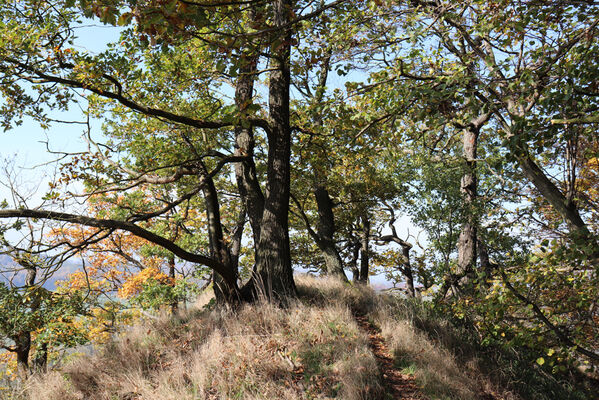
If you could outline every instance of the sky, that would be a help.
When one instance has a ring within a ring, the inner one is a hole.
[[[86,144],[82,137],[85,126],[76,124],[53,124],[47,129],[42,129],[37,122],[27,117],[22,125],[5,132],[0,132],[0,182],[6,183],[6,176],[3,172],[7,164],[11,168],[19,171],[18,177],[19,189],[27,193],[34,191],[30,205],[38,205],[48,186],[48,182],[54,174],[54,164],[51,162],[57,159],[57,155],[49,153],[48,149],[54,152],[73,152],[82,150],[86,148]],[[86,50],[93,53],[101,52],[107,44],[118,39],[119,33],[118,29],[89,21],[85,21],[80,27],[76,29],[77,38],[74,45],[80,50]],[[86,121],[80,109],[72,106],[67,112],[60,112],[52,111],[51,116],[56,119],[68,121]],[[7,199],[10,205],[11,194],[5,185],[0,185],[0,200]],[[100,134],[98,124],[91,124],[95,135]]]

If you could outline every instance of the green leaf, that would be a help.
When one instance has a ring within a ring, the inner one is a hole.
[[[543,357],[539,357],[536,361],[536,362],[538,365],[542,365],[546,362],[545,361]]]

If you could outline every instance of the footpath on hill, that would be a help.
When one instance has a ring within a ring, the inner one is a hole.
[[[370,348],[377,360],[381,373],[384,386],[389,399],[400,400],[425,400],[428,398],[423,395],[415,380],[414,376],[410,375],[404,373],[394,365],[393,357],[390,353],[385,341],[380,332],[368,319],[368,317],[354,310],[353,314],[360,328],[368,334]]]

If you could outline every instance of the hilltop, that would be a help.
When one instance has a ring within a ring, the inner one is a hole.
[[[333,279],[321,279],[302,276],[297,278],[300,297],[283,308],[259,301],[234,311],[207,305],[205,296],[196,306],[176,316],[160,315],[133,327],[106,345],[96,348],[92,355],[79,356],[43,375],[31,378],[20,392],[16,391],[8,398],[38,400],[115,399],[329,399],[505,399],[586,398],[538,369],[518,369],[518,355],[514,352],[499,355],[498,350],[480,347],[466,329],[458,329],[449,321],[437,315],[425,303],[377,293],[368,287],[347,285]]]

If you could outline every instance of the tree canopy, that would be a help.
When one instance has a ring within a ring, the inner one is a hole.
[[[84,129],[85,151],[58,154],[57,173],[37,206],[25,201],[13,184],[13,205],[5,201],[0,211],[3,250],[12,255],[29,254],[53,272],[68,258],[82,260],[88,289],[101,280],[103,294],[125,293],[147,308],[163,302],[174,307],[189,294],[185,274],[212,281],[217,301],[233,306],[262,296],[278,303],[295,294],[294,268],[309,269],[364,285],[374,273],[382,273],[409,297],[421,297],[476,331],[484,342],[528,347],[539,364],[559,372],[566,366],[583,365],[596,368],[599,361],[599,226],[599,164],[598,105],[599,7],[592,2],[484,1],[220,0],[13,0],[0,4],[0,113],[5,135],[25,121],[36,121],[42,130],[76,122]],[[96,53],[79,46],[78,35],[98,24],[119,37]],[[82,304],[57,301],[50,295],[20,315],[43,325],[55,322],[35,319],[36,310],[48,306],[83,316]],[[0,303],[10,304],[38,284],[2,286]],[[51,236],[24,233],[51,227]],[[82,110],[72,122],[56,117]],[[0,327],[7,338],[16,335]]]

